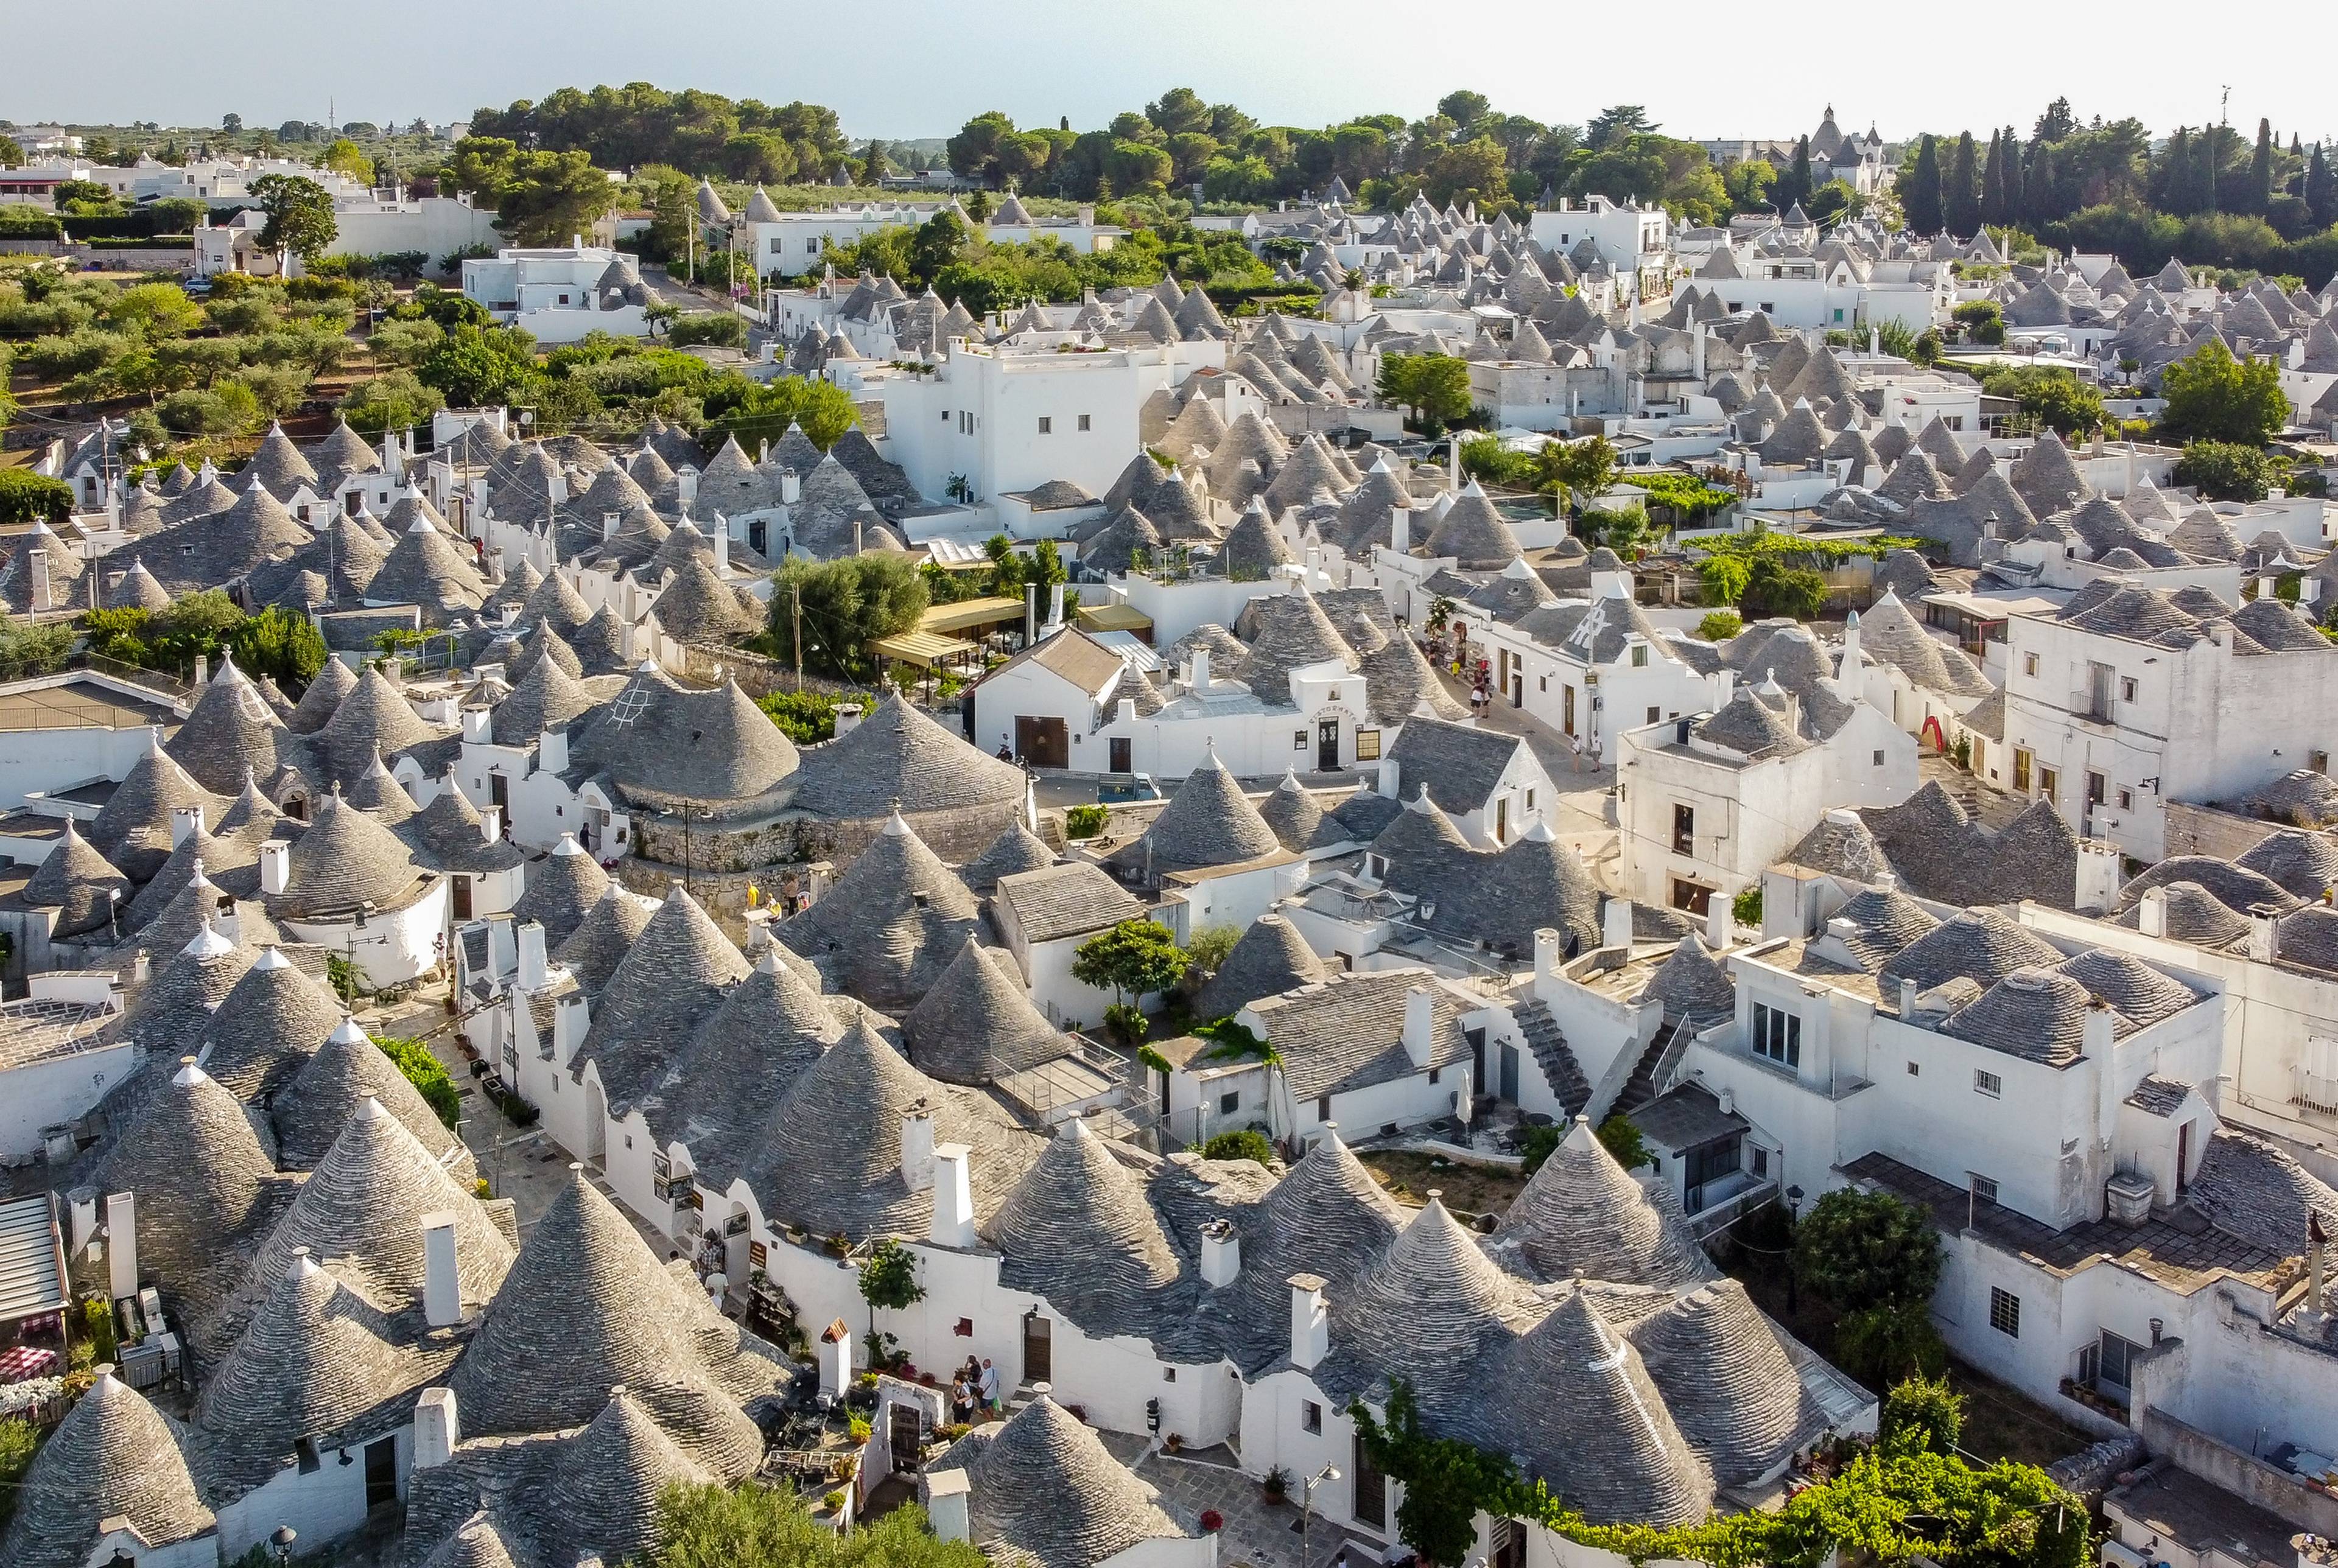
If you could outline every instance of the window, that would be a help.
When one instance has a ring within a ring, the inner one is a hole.
[[[1645,723],[1652,724],[1659,722],[1663,717],[1661,706],[1652,705],[1645,710]]]
[[[2134,703],[2137,699],[2138,684],[2135,678],[2119,678],[2119,701],[2126,703]]]
[[[1963,416],[1959,415],[1946,416],[1944,420],[1947,428],[1952,431],[1961,432],[1965,427]]]
[[[2050,803],[2058,803],[2058,770],[2048,768],[2039,768],[2038,772],[2040,796]]]
[[[2019,1338],[2020,1318],[2020,1298],[1993,1286],[1990,1290],[1989,1322],[1992,1328],[2012,1338]]]
[[[2087,805],[2098,807],[2106,802],[2107,790],[2107,779],[2098,771],[2088,770],[2085,776]]]
[[[2013,789],[2026,794],[2031,787],[2032,755],[2029,750],[2017,748],[2013,755]]]
[[[941,411],[941,419],[946,423],[950,421],[953,416],[952,411],[947,410]]]
[[[2142,1347],[2105,1330],[2099,1337],[2098,1346],[2088,1348],[2096,1352],[2091,1377],[2081,1377],[2098,1386],[2108,1385],[2111,1391],[2123,1393],[2132,1388],[2132,1362]]]
[[[1302,1429],[1308,1433],[1320,1434],[1322,1429],[1322,1407],[1317,1402],[1302,1400]]]
[[[1757,1002],[1753,1008],[1754,1050],[1756,1054],[1790,1068],[1798,1067],[1800,1049],[1800,1019],[1797,1014]]]
[[[1757,1180],[1768,1177],[1769,1151],[1758,1145],[1749,1145],[1752,1175]]]
[[[784,241],[782,238],[778,236],[774,236],[770,239],[768,248],[770,253],[775,256],[781,254],[783,250]]]
[[[1632,647],[1630,662],[1632,668],[1645,668],[1648,665],[1649,649],[1644,644],[1636,644]]]
[[[1977,1201],[1995,1203],[1999,1200],[1999,1184],[1996,1179],[1975,1173],[1969,1173],[1969,1182],[1971,1195]]]
[[[1039,416],[1037,421],[1038,426],[1038,433],[1044,436],[1052,434],[1052,416]]]
[[[1920,1063],[1912,1060],[1906,1063],[1906,1073],[1911,1076],[1918,1076],[1920,1073]]]
[[[2315,773],[2326,775],[2328,771],[2329,757],[2325,750],[2314,750],[2308,752],[2308,769]]]
[[[1872,751],[1871,758],[1871,766],[1878,768],[1884,766],[1885,757],[1884,751],[1879,749]]]
[[[1236,1091],[1222,1094],[1219,1101],[1219,1112],[1223,1115],[1235,1114],[1240,1109],[1240,1093]]]
[[[2002,1097],[2002,1080],[1999,1074],[1985,1070],[1976,1069],[1974,1074],[1974,1088],[1976,1093],[1993,1098]]]
[[[1088,433],[1092,430],[1091,415],[1082,414],[1077,416],[1077,430],[1082,433]]]
[[[1695,818],[1694,808],[1682,804],[1675,804],[1673,818],[1672,848],[1675,854],[1689,855],[1694,853]]]
[[[1524,807],[1526,811],[1530,813],[1534,810],[1536,803],[1536,791],[1530,788],[1525,791],[1524,799]]]
[[[1835,309],[1832,313],[1832,318],[1837,323],[1842,323],[1844,318],[1844,311],[1841,309]]]
[[[1318,1122],[1326,1122],[1331,1121],[1332,1116],[1332,1103],[1331,1095],[1324,1095],[1318,1098],[1316,1109]]]
[[[1377,760],[1380,754],[1380,732],[1377,730],[1360,730],[1355,732],[1356,754],[1358,761]]]
[[[2127,810],[2132,808],[2132,794],[2129,789],[2123,788],[2117,791],[2117,806],[2120,810]]]
[[[1305,751],[1307,744],[1307,732],[1302,730],[1294,731],[1294,750]]]

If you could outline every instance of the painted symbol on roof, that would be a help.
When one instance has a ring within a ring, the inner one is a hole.
[[[613,727],[629,727],[635,723],[647,710],[650,701],[648,692],[637,687],[633,687],[623,692],[613,703],[609,721]]]

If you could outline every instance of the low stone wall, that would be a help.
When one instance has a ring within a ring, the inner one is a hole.
[[[2156,1458],[2173,1461],[2178,1467],[2295,1525],[2322,1536],[2338,1536],[2338,1500],[2294,1475],[2245,1454],[2154,1407],[2146,1406],[2140,1425],[2143,1442]]]
[[[2226,859],[2236,858],[2283,828],[2283,824],[2218,809],[2215,808],[2171,801],[2165,807],[2166,855],[2203,855]]]
[[[727,677],[735,680],[748,696],[756,700],[771,693],[799,690],[798,681],[791,665],[733,646],[683,643],[684,679],[709,685]],[[801,677],[801,689],[839,695],[856,695],[861,688],[809,673]]]

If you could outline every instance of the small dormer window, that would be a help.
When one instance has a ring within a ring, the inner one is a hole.
[[[1645,644],[1636,644],[1631,648],[1630,662],[1632,668],[1645,668],[1649,661],[1649,651]]]

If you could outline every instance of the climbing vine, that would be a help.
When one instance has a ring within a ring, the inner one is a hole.
[[[1377,1421],[1360,1400],[1349,1407],[1372,1465],[1405,1487],[1396,1521],[1401,1538],[1435,1563],[1460,1563],[1473,1548],[1477,1513],[1530,1521],[1571,1542],[1616,1553],[1636,1564],[1661,1559],[1707,1563],[1716,1568],[1815,1568],[1834,1550],[1881,1563],[1926,1558],[1944,1568],[2083,1568],[2092,1549],[2086,1507],[2037,1466],[2006,1462],[1981,1468],[1928,1446],[1928,1436],[1944,1428],[1937,1415],[1884,1423],[1889,1438],[1853,1454],[1832,1478],[1801,1491],[1775,1513],[1748,1512],[1678,1526],[1593,1524],[1503,1459],[1459,1440],[1423,1433],[1410,1387],[1400,1380],[1391,1389],[1386,1422]],[[1937,1403],[1938,1388],[1928,1386],[1915,1392]]]

